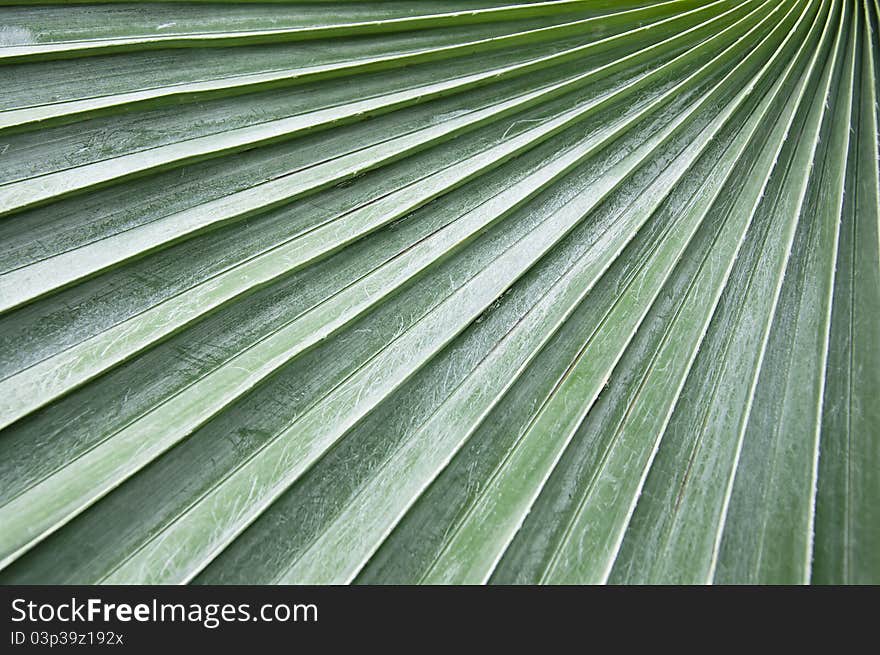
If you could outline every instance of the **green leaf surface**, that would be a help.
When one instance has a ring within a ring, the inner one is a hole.
[[[0,569],[3,583],[542,583],[880,583],[880,217],[877,0],[550,1],[286,2],[11,2],[0,8]]]

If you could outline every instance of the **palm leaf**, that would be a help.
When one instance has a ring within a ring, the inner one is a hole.
[[[421,2],[8,3],[0,9],[0,339],[0,581],[8,583],[879,583],[880,575],[880,248],[878,196],[878,5],[876,0],[669,0],[664,2],[433,0]]]

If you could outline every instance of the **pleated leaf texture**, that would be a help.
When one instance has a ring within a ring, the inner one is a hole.
[[[403,0],[389,2],[3,3],[0,14],[0,583],[880,583],[880,236],[878,232],[878,0],[601,1]]]

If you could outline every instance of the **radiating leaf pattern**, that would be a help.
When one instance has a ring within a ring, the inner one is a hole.
[[[386,2],[6,3],[0,18],[0,583],[880,583],[880,235],[878,231],[878,1],[874,0],[605,1],[397,0]]]

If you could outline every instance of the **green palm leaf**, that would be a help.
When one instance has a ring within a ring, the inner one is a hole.
[[[41,583],[879,583],[880,577],[880,210],[878,206],[878,3],[874,0],[672,0],[663,2],[433,0],[416,2],[6,3],[0,14],[0,482],[0,582]]]

